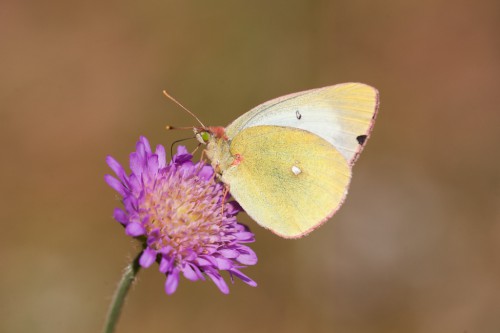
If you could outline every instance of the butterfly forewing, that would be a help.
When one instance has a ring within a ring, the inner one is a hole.
[[[269,125],[284,126],[302,129],[308,131],[321,137],[333,145],[345,158],[351,166],[354,163],[368,138],[378,109],[378,91],[373,87],[359,83],[346,83],[297,93],[270,100],[256,107],[238,118],[225,129],[229,139],[235,138],[243,130],[254,126]]]

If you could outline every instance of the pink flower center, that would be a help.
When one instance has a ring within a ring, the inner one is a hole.
[[[221,213],[222,186],[216,183],[213,179],[207,180],[198,177],[196,172],[191,173],[183,172],[182,168],[172,168],[164,175],[159,176],[153,184],[148,184],[149,188],[139,204],[141,208],[139,214],[148,235],[155,234],[156,241],[150,247],[157,250],[164,248],[169,248],[181,258],[189,255],[193,250],[198,254],[205,254],[210,253],[211,245],[220,241],[220,235],[224,233],[221,227],[224,218]]]

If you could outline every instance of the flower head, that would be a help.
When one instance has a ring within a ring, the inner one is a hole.
[[[121,195],[124,208],[115,208],[114,218],[124,226],[126,234],[144,242],[144,249],[138,263],[145,268],[151,266],[155,261],[159,263],[159,270],[166,275],[165,290],[167,294],[171,294],[176,290],[181,272],[189,281],[204,280],[207,275],[224,294],[230,291],[219,271],[228,271],[232,279],[237,277],[251,286],[256,286],[255,282],[240,271],[244,266],[257,264],[256,254],[247,246],[242,244],[254,242],[254,236],[246,226],[237,222],[236,215],[241,209],[235,201],[230,202],[225,194],[223,185],[215,181],[213,168],[201,162],[195,164],[184,146],[179,147],[171,162],[167,164],[165,149],[159,144],[153,154],[147,138],[141,137],[137,144],[136,149],[130,156],[130,168],[132,172],[128,175],[122,166],[112,157],[107,156],[107,163],[117,176],[105,175],[105,181]]]

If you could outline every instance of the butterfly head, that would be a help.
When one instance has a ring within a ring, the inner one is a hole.
[[[217,126],[213,126],[211,127],[194,127],[193,129],[196,139],[202,144],[207,145],[212,138],[217,139],[221,139],[226,140],[228,139],[225,133],[225,131],[224,127]]]

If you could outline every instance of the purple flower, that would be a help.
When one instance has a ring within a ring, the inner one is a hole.
[[[237,222],[236,215],[241,209],[237,203],[228,201],[229,196],[225,195],[223,185],[215,181],[213,168],[201,162],[194,164],[185,147],[180,146],[168,165],[164,147],[159,144],[153,154],[147,138],[141,137],[136,146],[136,151],[130,155],[130,166],[132,173],[128,175],[122,166],[112,157],[107,156],[107,163],[117,176],[105,175],[106,182],[121,195],[124,209],[116,208],[113,217],[124,226],[126,234],[142,241],[145,246],[138,263],[146,269],[155,262],[159,262],[159,270],[166,275],[165,290],[167,294],[172,294],[177,288],[181,272],[189,281],[205,280],[205,275],[209,277],[223,293],[228,293],[229,289],[219,271],[228,271],[232,281],[235,276],[251,286],[256,286],[255,282],[240,271],[244,266],[257,264],[257,255],[247,246],[242,244],[254,242],[254,236],[246,226]]]

